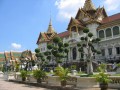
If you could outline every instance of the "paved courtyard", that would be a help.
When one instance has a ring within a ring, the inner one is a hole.
[[[21,84],[10,82],[4,81],[1,77],[0,79],[0,90],[51,90],[49,89],[48,89],[37,87],[32,86],[23,84]]]

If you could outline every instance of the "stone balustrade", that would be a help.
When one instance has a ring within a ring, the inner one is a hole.
[[[68,77],[67,81],[67,85],[72,85],[76,86],[77,82],[77,77]]]
[[[116,88],[120,88],[120,76],[110,76],[111,81],[108,85],[110,86],[108,87]]]

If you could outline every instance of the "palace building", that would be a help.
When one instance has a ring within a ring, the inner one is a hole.
[[[10,63],[15,62],[17,62],[18,61],[20,57],[22,52],[10,51],[11,52],[6,51],[4,52],[0,52],[0,64],[3,64],[7,62],[5,61],[9,61]]]
[[[12,51],[10,51],[0,52],[0,65],[2,65],[8,63],[11,65],[16,63],[20,63],[22,59],[23,60],[27,60],[26,59],[32,60],[36,60],[35,53],[30,51],[31,50],[26,50],[22,52]]]
[[[47,51],[47,44],[51,43],[53,38],[57,36],[61,37],[63,41],[64,44],[66,42],[70,44],[69,49],[68,62],[77,62],[79,61],[81,57],[79,52],[78,51],[77,43],[80,42],[80,38],[86,35],[83,32],[83,28],[88,27],[90,31],[91,32],[93,33],[95,38],[101,38],[101,40],[98,46],[102,53],[100,54],[102,55],[96,55],[94,56],[94,60],[104,62],[113,62],[120,61],[120,13],[115,14],[111,16],[108,16],[106,11],[104,7],[100,7],[96,8],[92,2],[91,0],[86,0],[84,6],[78,10],[77,14],[75,17],[71,17],[69,24],[66,31],[64,32],[59,33],[55,32],[55,31],[52,25],[52,21],[50,19],[50,21],[47,32],[42,33],[41,31],[39,37],[37,41],[38,48],[39,48],[41,52],[43,52]]]

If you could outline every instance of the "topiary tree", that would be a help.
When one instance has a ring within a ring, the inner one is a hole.
[[[96,50],[94,47],[95,43],[97,43],[101,40],[98,38],[94,38],[93,40],[93,35],[90,31],[89,33],[89,29],[88,28],[84,28],[83,32],[86,34],[85,36],[80,38],[81,40],[81,42],[76,45],[80,48],[78,50],[81,54],[81,60],[84,60],[84,57],[87,63],[87,74],[93,74],[93,68],[92,63],[93,57],[92,59],[93,54],[100,54],[100,51]]]
[[[36,48],[35,50],[36,54],[35,54],[37,58],[37,61],[39,68],[40,69],[44,67],[45,59],[45,58],[44,54],[40,52],[39,48]]]
[[[52,56],[55,57],[55,60],[57,64],[60,63],[62,63],[62,58],[64,58],[65,57],[64,52],[64,45],[60,37],[55,37],[53,40],[53,44],[48,44],[47,47],[48,51],[52,53],[49,55],[46,54],[47,58],[47,59],[51,59]]]
[[[65,52],[67,56],[66,55],[67,58],[66,63],[67,65],[68,58],[69,48],[68,50],[69,44],[70,43],[64,43],[64,49],[65,47],[64,52]]]

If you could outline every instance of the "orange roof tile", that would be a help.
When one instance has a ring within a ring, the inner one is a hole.
[[[66,37],[70,35],[70,32],[68,31],[64,31],[66,32],[59,33],[58,36],[62,38]]]
[[[116,14],[115,14],[111,16],[104,18],[102,21],[103,24],[114,21],[120,19],[120,13]]]

